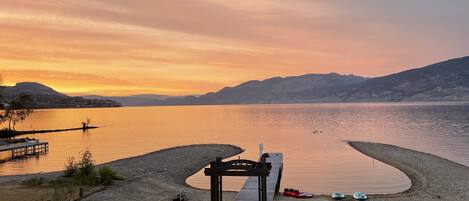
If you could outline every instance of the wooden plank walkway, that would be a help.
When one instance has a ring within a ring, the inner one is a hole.
[[[280,182],[282,174],[283,168],[283,153],[268,153],[269,157],[265,161],[272,163],[272,168],[268,177],[267,178],[267,200],[272,201],[276,193],[279,189]],[[237,195],[235,199],[237,201],[256,201],[259,199],[258,182],[258,177],[249,177],[243,187]]]
[[[25,156],[38,154],[47,152],[48,150],[48,142],[30,141],[29,142],[17,143],[9,144],[0,146],[0,152],[7,151],[11,151],[12,153],[12,159],[25,157]]]

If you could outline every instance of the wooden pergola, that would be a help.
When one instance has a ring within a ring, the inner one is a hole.
[[[210,187],[211,191],[211,201],[222,201],[222,176],[258,176],[258,181],[259,201],[267,201],[267,184],[266,178],[269,176],[271,168],[272,168],[271,163],[267,163],[266,158],[270,156],[268,154],[264,154],[259,162],[248,160],[239,159],[223,162],[221,158],[216,158],[216,160],[210,163],[210,167],[205,169],[205,175],[211,177]]]

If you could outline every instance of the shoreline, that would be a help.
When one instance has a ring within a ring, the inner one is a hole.
[[[378,143],[349,141],[348,144],[353,148],[363,154],[393,167],[401,171],[411,180],[412,184],[410,188],[402,192],[393,194],[368,194],[368,200],[379,201],[465,201],[469,200],[469,168],[463,165],[435,155],[392,145]],[[307,200],[322,201],[326,201],[331,200],[330,195],[318,195],[313,198]],[[278,195],[274,200],[281,201],[293,201],[298,199]],[[349,194],[345,200],[353,200]]]
[[[163,201],[170,200],[176,195],[182,191],[187,192],[190,200],[210,200],[210,194],[208,190],[194,188],[186,183],[187,178],[196,173],[206,166],[217,157],[228,158],[242,153],[243,149],[233,145],[210,144],[208,145],[191,145],[174,147],[136,157],[118,160],[103,165],[110,167],[126,178],[125,182],[120,182],[103,191],[98,192],[84,199],[90,201],[113,200],[159,200]],[[226,192],[224,195],[224,200],[233,200],[236,192]],[[165,162],[163,166],[158,166],[161,162]]]
[[[227,158],[242,153],[243,149],[232,145],[214,144],[204,144],[200,145],[190,145],[173,147],[164,149],[138,156],[117,160],[95,166],[99,168],[104,166],[112,168],[118,175],[124,177],[125,181],[115,181],[115,184],[104,189],[100,188],[87,192],[88,195],[81,200],[84,200],[156,200],[166,201],[170,200],[183,190],[188,193],[189,199],[194,200],[210,200],[210,194],[208,190],[200,189],[195,189],[186,183],[186,179],[196,173],[218,157]],[[20,185],[21,182],[35,177],[40,177],[47,180],[51,180],[62,176],[62,172],[51,172],[47,173],[20,175],[0,176],[0,201],[7,200],[23,200],[53,200],[54,193],[55,189],[44,187],[27,187]],[[224,195],[224,200],[233,200],[236,192],[226,192]]]
[[[419,200],[443,200],[460,201],[469,200],[469,168],[463,165],[435,155],[387,144],[364,142],[348,142],[348,144],[358,151],[366,155],[398,169],[408,176],[411,180],[412,184],[410,188],[403,192],[395,194],[385,194],[369,195],[372,199],[385,201],[396,200],[416,201]]]
[[[242,149],[232,145],[223,145],[208,144],[204,145],[192,145],[173,147],[134,157],[122,159],[99,165],[97,167],[108,166],[127,179],[116,184],[105,189],[93,192],[82,200],[92,201],[96,200],[169,200],[178,193],[182,191],[188,192],[189,200],[209,200],[210,196],[209,190],[195,188],[186,183],[187,178],[204,168],[217,157],[227,158],[242,153]],[[356,150],[370,157],[397,168],[409,177],[412,183],[411,187],[404,192],[393,194],[369,194],[369,200],[380,201],[418,201],[422,200],[455,201],[469,200],[469,168],[438,156],[392,145],[366,142],[348,142],[348,144]],[[0,194],[11,193],[11,187],[23,180],[37,176],[52,178],[60,176],[60,171],[51,173],[7,176],[0,176]],[[224,192],[224,200],[233,201],[237,192]],[[312,200],[322,201],[330,200],[330,195],[316,195]],[[283,201],[298,200],[277,194],[274,200]]]
[[[37,130],[19,131],[15,131],[1,130],[0,133],[0,139],[5,138],[16,137],[16,136],[32,134],[52,133],[57,132],[62,132],[80,130],[85,130],[96,129],[100,127],[94,126],[89,126],[84,128],[82,127],[73,128],[59,129],[41,130]]]

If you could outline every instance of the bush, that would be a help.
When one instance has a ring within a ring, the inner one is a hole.
[[[89,173],[79,172],[74,178],[78,183],[79,184],[85,186],[92,186],[99,185],[99,178],[94,170],[93,168],[92,171],[88,172]]]
[[[73,177],[76,173],[79,167],[78,165],[80,164],[76,163],[74,157],[69,157],[69,158],[65,166],[64,175],[66,177]]]
[[[111,185],[113,184],[113,180],[122,180],[122,177],[119,177],[116,172],[111,169],[112,168],[106,167],[102,167],[99,171],[100,180],[101,184],[106,185]]]
[[[99,184],[99,179],[94,168],[94,160],[93,162],[91,151],[87,150],[83,152],[81,161],[78,165],[78,171],[74,178],[78,181],[81,185],[92,186]]]
[[[21,184],[29,187],[33,187],[42,186],[40,185],[44,184],[44,179],[41,177],[33,177],[33,178],[26,180],[22,181]]]
[[[80,163],[79,164],[79,168],[80,174],[85,175],[89,175],[93,173],[94,171],[94,161],[93,161],[91,152],[88,150],[86,150],[82,155],[82,159]]]
[[[75,162],[74,158],[70,157],[65,167],[64,173],[66,177],[73,177],[74,181],[79,185],[86,186],[93,186],[101,184],[106,185],[112,185],[114,180],[123,180],[123,178],[118,176],[117,173],[108,167],[104,167],[99,169],[98,173],[96,172],[94,162],[90,151],[87,150],[82,153],[82,157],[80,162]]]

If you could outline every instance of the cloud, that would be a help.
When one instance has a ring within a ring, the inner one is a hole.
[[[189,94],[199,94],[203,90],[208,90],[215,87],[222,87],[223,83],[216,83],[207,81],[187,80],[176,80],[161,78],[134,80],[121,79],[98,75],[93,74],[79,73],[64,71],[49,70],[21,69],[17,70],[13,69],[1,69],[0,73],[6,85],[13,85],[19,82],[38,82],[44,84],[64,93],[75,95],[91,94],[114,95],[127,95],[143,93],[170,94],[174,95]]]
[[[130,90],[149,90],[149,86],[180,93],[184,91],[190,93],[216,90],[220,86],[233,84],[245,80],[296,74],[337,72],[358,74],[368,76],[378,76],[466,54],[469,50],[469,42],[465,39],[469,31],[469,13],[465,11],[469,2],[447,2],[428,0],[380,2],[368,0],[359,1],[299,0],[268,0],[246,1],[222,0],[182,0],[178,1],[146,0],[135,1],[127,0],[43,0],[39,1],[17,0],[0,0],[0,27],[0,69],[26,69],[37,75],[37,70],[47,70],[73,74],[94,75],[85,81],[94,85],[89,90],[113,90],[118,82],[111,84],[99,83],[100,75],[126,81],[146,80],[144,84],[135,82]],[[59,83],[60,77],[44,77],[43,81]],[[60,80],[62,88],[70,90],[71,86]],[[73,84],[88,85],[76,75],[79,81]],[[173,80],[187,85],[174,85]]]

